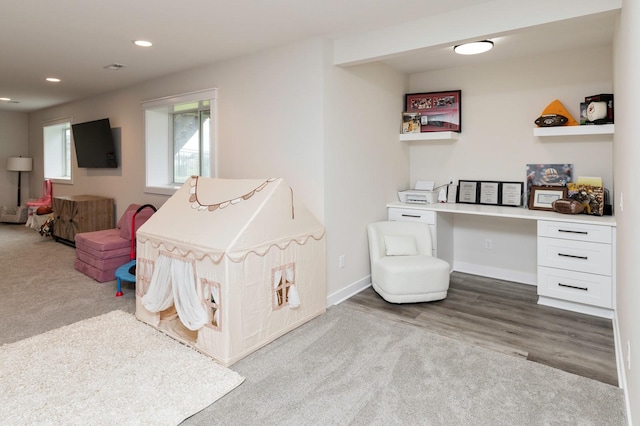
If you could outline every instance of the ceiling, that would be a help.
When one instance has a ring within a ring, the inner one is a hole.
[[[161,76],[313,37],[342,38],[482,4],[488,0],[245,0],[233,2],[226,0],[192,0],[185,2],[170,0],[114,0],[104,1],[68,0],[60,2],[44,2],[40,0],[3,1],[0,22],[0,97],[12,98],[10,102],[0,100],[0,110],[27,112],[118,89]],[[452,55],[450,46],[438,46],[383,60],[390,65],[408,73],[475,63],[587,46],[612,44],[615,14],[604,14],[545,25],[511,33],[489,35],[497,47],[487,54],[471,57]],[[134,47],[132,41],[138,39],[153,41],[153,48]],[[61,83],[47,83],[45,77],[60,77]],[[126,65],[118,70],[105,69],[110,64]]]

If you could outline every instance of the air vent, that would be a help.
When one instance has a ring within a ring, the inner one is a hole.
[[[126,65],[118,63],[114,63],[106,66],[103,68],[110,70],[119,70],[126,67]]]

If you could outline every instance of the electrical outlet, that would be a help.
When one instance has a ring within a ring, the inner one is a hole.
[[[340,255],[339,258],[339,268],[344,268],[345,266],[345,255]]]
[[[485,239],[484,245],[485,247],[485,249],[487,249],[491,250],[493,247],[492,240],[490,239]]]

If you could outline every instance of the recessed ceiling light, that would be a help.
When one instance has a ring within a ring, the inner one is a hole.
[[[151,42],[144,40],[136,40],[132,42],[137,46],[142,47],[151,47],[153,44]]]
[[[0,97],[0,101],[4,101],[8,102],[11,101],[11,98],[5,97]]]
[[[50,82],[57,83],[61,81],[59,78],[52,77],[48,77],[47,79],[46,77],[46,81]]]
[[[454,47],[454,52],[458,54],[467,55],[471,55],[483,53],[488,51],[493,48],[493,42],[488,40],[474,42],[458,45]]]

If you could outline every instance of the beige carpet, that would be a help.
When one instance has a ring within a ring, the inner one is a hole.
[[[0,396],[0,422],[4,425],[48,424],[83,425],[124,425],[129,424],[174,425],[206,407],[241,384],[244,378],[207,357],[140,322],[132,315],[119,310],[85,320],[13,343],[0,346]]]

